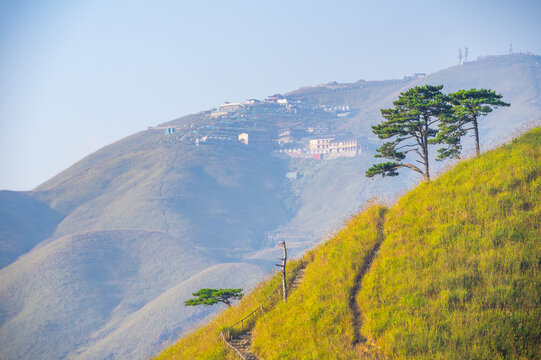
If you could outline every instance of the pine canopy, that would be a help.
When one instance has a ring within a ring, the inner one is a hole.
[[[415,171],[422,175],[426,180],[430,180],[429,163],[429,145],[434,143],[433,140],[439,131],[433,125],[450,112],[449,97],[441,92],[443,85],[427,85],[414,87],[400,94],[399,99],[393,102],[394,108],[382,109],[381,112],[386,121],[372,127],[374,133],[381,139],[393,139],[386,142],[378,149],[376,157],[388,158],[396,161],[376,164],[366,172],[366,176],[371,177],[376,175],[389,176],[396,176],[398,168],[405,167]],[[413,163],[402,163],[409,152],[417,158],[415,162],[422,166],[418,166]]]
[[[208,305],[212,305],[222,302],[230,306],[232,300],[242,299],[242,288],[234,289],[229,288],[227,289],[221,289],[203,288],[198,291],[192,294],[196,298],[187,300],[185,302],[185,306]]]

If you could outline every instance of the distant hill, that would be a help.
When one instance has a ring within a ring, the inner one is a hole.
[[[99,358],[142,359],[158,351],[199,322],[210,318],[218,309],[186,309],[181,302],[200,287],[222,283],[248,289],[273,268],[279,240],[287,240],[293,256],[300,256],[335,230],[368,199],[375,196],[392,197],[419,182],[414,175],[406,173],[395,179],[368,180],[363,173],[374,160],[374,150],[379,143],[370,130],[380,119],[380,109],[391,105],[401,91],[421,83],[444,84],[444,92],[460,88],[491,88],[503,94],[512,107],[498,110],[482,121],[482,147],[492,146],[528,122],[541,118],[540,88],[541,84],[540,57],[523,55],[490,57],[443,70],[423,78],[334,84],[304,88],[259,102],[253,101],[235,110],[233,104],[176,119],[127,137],[88,156],[30,192],[0,192],[0,342],[5,359],[90,359]],[[294,158],[288,155],[306,146],[310,138],[339,135],[354,137],[361,147],[358,156],[315,160],[309,154]],[[243,145],[236,140],[239,133],[246,133],[263,143]],[[269,142],[289,130],[293,139],[283,138],[283,143]],[[328,134],[315,135],[320,123],[328,127]]]
[[[460,164],[429,183],[423,183],[403,196],[389,208],[376,204],[369,205],[325,243],[307,253],[302,259],[306,270],[299,287],[291,292],[287,302],[277,301],[266,305],[266,312],[256,318],[253,330],[251,353],[265,359],[379,359],[385,358],[416,359],[541,359],[540,298],[541,287],[539,230],[541,223],[541,128],[537,128],[507,145]],[[220,339],[220,332],[246,316],[280,285],[278,275],[260,284],[235,307],[222,312],[215,319],[162,352],[156,359],[236,359],[236,354]],[[290,264],[291,274],[300,266],[298,262]]]
[[[17,259],[17,257],[27,252],[42,241],[49,237],[54,231],[59,222],[62,220],[62,215],[52,209],[47,205],[33,198],[32,193],[8,191],[0,191],[0,228],[0,269],[8,265]]]

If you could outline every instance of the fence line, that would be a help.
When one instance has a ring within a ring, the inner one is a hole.
[[[229,331],[239,324],[241,325],[240,328],[241,333],[243,330],[243,324],[245,320],[246,320],[253,315],[259,310],[263,313],[263,305],[276,293],[280,290],[280,287],[277,287],[261,304],[245,317],[229,327],[228,328]]]
[[[222,339],[226,344],[227,345],[236,352],[239,357],[243,360],[247,360],[245,356],[235,347],[229,342],[228,341],[224,335],[222,331],[220,334],[220,335]]]
[[[270,299],[275,294],[280,292],[282,286],[279,285],[267,298],[260,303],[261,304],[246,316],[234,324],[226,328],[227,330],[227,336],[223,334],[225,329],[220,331],[220,335],[222,339],[226,344],[228,346],[233,349],[242,360],[247,360],[247,358],[234,346],[230,343],[231,337],[230,330],[236,326],[240,324],[240,332],[242,333],[244,329],[244,321],[253,316],[259,311],[263,314],[264,309],[263,307]],[[298,271],[305,267],[306,265],[305,261],[302,261],[300,266],[295,270],[295,277],[299,276],[298,275]]]

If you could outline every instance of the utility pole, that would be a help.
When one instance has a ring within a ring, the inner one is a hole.
[[[287,296],[286,275],[286,271],[287,251],[285,241],[282,241],[282,243],[280,243],[280,247],[284,248],[283,249],[283,253],[282,264],[277,264],[275,265],[282,268],[282,283],[283,297],[283,301],[286,302],[287,300]]]

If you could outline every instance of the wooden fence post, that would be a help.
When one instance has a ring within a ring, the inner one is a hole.
[[[282,289],[283,301],[286,302],[287,300],[287,292],[286,275],[286,271],[287,251],[285,241],[281,241],[283,242],[279,246],[283,248],[283,253],[282,264],[276,264],[276,266],[278,266],[282,268]]]

